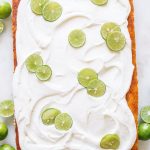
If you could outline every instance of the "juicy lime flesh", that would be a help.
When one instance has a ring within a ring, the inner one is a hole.
[[[87,87],[90,81],[96,79],[98,79],[98,75],[94,70],[89,68],[84,68],[86,69],[81,70],[78,75],[78,80],[81,85],[85,87]]]
[[[25,62],[27,70],[30,72],[35,73],[38,67],[43,65],[43,61],[41,56],[37,54],[33,54],[31,55],[27,58]]]
[[[10,117],[14,115],[14,105],[13,101],[9,100],[6,100],[0,103],[0,116],[3,117]]]
[[[4,29],[4,24],[1,20],[0,22],[0,33],[2,33]]]
[[[0,146],[0,150],[15,150],[15,148],[7,144],[2,144],[4,145]]]
[[[96,5],[100,5],[99,6],[107,4],[108,0],[92,0],[90,1]]]
[[[116,51],[116,52],[121,50],[125,47],[126,41],[125,36],[120,32],[116,31],[114,32],[113,32],[109,34],[108,33],[107,40],[107,45],[110,50],[115,51]]]
[[[109,23],[105,23],[101,28],[101,33],[102,37],[106,40],[109,33],[116,31],[121,31],[120,27],[118,26],[120,25],[116,25],[118,24],[111,22],[107,22]]]
[[[150,106],[146,106],[142,108],[140,114],[143,121],[147,123],[150,123]]]
[[[100,80],[96,79],[95,80],[91,80],[88,85],[87,88],[87,93],[92,96],[96,97],[100,97],[104,95],[106,91],[106,86],[104,82]]]
[[[73,125],[73,121],[70,115],[66,113],[61,113],[63,114],[59,114],[55,119],[55,125],[56,129],[65,131],[69,130],[72,126]]]
[[[71,46],[75,48],[79,48],[83,46],[85,44],[86,38],[85,34],[82,30],[76,29],[77,30],[73,30],[69,35],[68,39]]]
[[[105,135],[100,142],[100,147],[106,149],[115,149],[115,150],[119,148],[120,144],[120,139],[118,135],[116,134],[107,134],[109,135]]]
[[[51,68],[47,65],[42,65],[44,66],[39,66],[36,71],[36,75],[38,79],[42,81],[46,81],[50,79],[52,74],[52,72]]]
[[[0,123],[0,141],[5,139],[7,137],[8,133],[8,129],[5,123],[1,122]]]
[[[62,7],[59,3],[55,2],[48,2],[43,8],[42,12],[44,19],[51,22],[56,21],[59,17],[60,19],[60,17],[62,14]]]
[[[140,123],[138,127],[138,136],[140,140],[149,140],[150,138],[150,124],[146,123]]]
[[[50,109],[46,109],[42,114],[41,117],[43,124],[47,125],[51,125],[54,124],[56,116],[57,116],[61,113],[58,109],[52,108],[48,108]]]

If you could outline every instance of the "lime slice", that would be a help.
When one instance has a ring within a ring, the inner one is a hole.
[[[8,129],[6,124],[2,122],[0,122],[0,141],[4,140],[7,136],[8,134]]]
[[[10,117],[14,115],[14,105],[13,101],[9,100],[6,100],[0,103],[0,116],[3,117]]]
[[[99,97],[104,95],[106,91],[106,86],[104,82],[100,80],[96,79],[92,80],[91,80],[88,85],[87,87],[87,91],[89,95],[96,97]]]
[[[126,41],[125,36],[120,32],[116,31],[114,32],[113,32],[109,34],[108,33],[107,40],[107,45],[110,50],[115,51],[116,51],[116,52],[121,50],[125,47]]]
[[[75,48],[79,48],[83,46],[84,45],[86,40],[86,36],[84,32],[82,30],[76,29],[77,30],[73,30],[69,35],[68,39],[71,46]]]
[[[4,24],[1,20],[0,22],[0,32],[1,34],[4,30]]]
[[[0,150],[15,150],[15,148],[7,144],[4,144],[0,146]]]
[[[49,1],[47,0],[31,0],[31,8],[34,13],[38,15],[42,15],[43,6]]]
[[[118,24],[111,22],[107,22],[109,23],[105,23],[101,28],[101,33],[102,37],[106,40],[109,33],[116,31],[121,31],[120,27],[118,26],[120,25],[116,25]]]
[[[51,125],[54,124],[56,116],[58,116],[61,112],[57,109],[53,108],[49,108],[47,109],[42,113],[41,117],[43,124],[47,125]]]
[[[30,72],[35,73],[38,67],[43,65],[43,61],[41,56],[37,54],[33,54],[31,55],[27,58],[25,62],[27,70]]]
[[[143,121],[147,123],[150,123],[150,106],[146,106],[142,108],[140,114]]]
[[[47,65],[42,65],[44,66],[39,66],[36,71],[36,75],[38,79],[42,81],[46,81],[50,79],[52,75],[52,71],[50,67]]]
[[[55,125],[56,129],[61,130],[67,131],[68,130],[72,127],[73,123],[73,121],[71,117],[71,116],[66,113],[61,113],[63,114],[59,114],[55,119]]]
[[[116,134],[107,134],[109,135],[105,135],[100,142],[100,147],[104,149],[114,149],[115,150],[119,148],[120,144],[120,139],[118,135]]]
[[[59,17],[60,19],[60,17],[62,14],[62,8],[60,4],[56,2],[48,2],[43,8],[42,12],[44,19],[51,22],[56,21]]]
[[[100,5],[99,6],[107,4],[108,0],[92,0],[90,1],[96,5]]]
[[[81,70],[78,75],[78,80],[81,85],[85,87],[87,87],[90,81],[96,79],[98,79],[98,75],[94,70],[89,68],[84,68],[86,69]]]

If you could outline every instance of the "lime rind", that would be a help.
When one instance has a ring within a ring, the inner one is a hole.
[[[8,134],[8,129],[7,125],[3,122],[0,121],[0,141],[4,140],[6,138]]]
[[[3,22],[1,20],[0,23],[0,35],[4,30],[4,26],[5,26]]]
[[[0,3],[0,19],[4,19],[8,18],[11,14],[12,10],[11,6],[9,2],[3,1],[1,0]]]
[[[140,112],[140,115],[143,121],[147,123],[150,123],[150,106],[146,106],[142,108]]]
[[[108,1],[109,0],[91,0],[92,3],[99,6],[106,5]]]

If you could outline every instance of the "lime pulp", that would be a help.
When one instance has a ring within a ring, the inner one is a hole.
[[[96,5],[100,5],[99,6],[107,4],[108,0],[92,0],[90,1]]]
[[[4,24],[1,20],[0,22],[0,32],[1,34],[4,30]]]
[[[7,144],[4,144],[0,146],[0,150],[15,150],[15,148]]]
[[[1,122],[0,123],[0,141],[4,140],[6,138],[8,134],[8,129],[5,123]]]
[[[150,123],[150,106],[146,106],[142,108],[140,112],[140,115],[143,121],[147,123]]]

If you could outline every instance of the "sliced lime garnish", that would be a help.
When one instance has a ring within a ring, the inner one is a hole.
[[[46,81],[50,79],[52,75],[52,71],[50,67],[47,65],[41,65],[43,66],[39,66],[36,71],[36,75],[38,79],[42,81]]]
[[[13,101],[9,100],[4,100],[6,101],[2,101],[0,104],[0,116],[3,117],[10,117],[14,115],[14,105]]]
[[[104,95],[106,91],[106,86],[104,82],[100,80],[96,79],[92,80],[91,80],[88,85],[87,87],[87,91],[89,95],[96,97],[99,97]]]
[[[44,19],[51,22],[56,21],[59,17],[60,19],[60,17],[62,14],[62,7],[59,3],[50,1],[50,2],[47,3],[43,8],[42,14],[43,14]]]
[[[57,109],[53,108],[49,108],[45,110],[42,112],[41,118],[43,123],[43,124],[47,125],[51,125],[54,124],[56,116],[60,114],[61,112]]]
[[[33,54],[31,55],[27,58],[25,62],[27,70],[30,72],[31,72],[35,73],[38,67],[43,65],[43,61],[41,56],[37,54]]]
[[[106,40],[109,33],[116,31],[121,31],[120,27],[118,26],[120,25],[116,25],[118,24],[111,22],[107,22],[109,23],[105,23],[101,28],[101,33],[102,37]]]
[[[120,144],[120,139],[118,135],[116,134],[107,134],[109,135],[105,135],[100,142],[100,147],[104,149],[111,149],[115,150],[119,148]]]
[[[69,35],[68,39],[71,46],[75,48],[79,48],[83,46],[85,44],[86,38],[85,34],[82,30],[76,29],[77,30],[73,30]]]
[[[108,0],[92,0],[90,1],[96,5],[100,5],[99,6],[107,4]]]
[[[147,123],[150,123],[150,106],[146,106],[142,108],[140,112],[140,115],[143,121]]]
[[[10,145],[6,144],[4,144],[0,146],[0,150],[15,150],[15,148]]]
[[[73,121],[70,115],[66,113],[61,113],[63,114],[59,114],[55,119],[55,125],[56,129],[61,130],[67,131],[68,130],[72,127],[73,123]]]
[[[0,32],[1,34],[4,30],[4,24],[1,20],[0,22]]]
[[[98,79],[98,75],[94,70],[89,68],[84,68],[86,69],[81,70],[78,75],[78,80],[81,85],[85,87],[87,87],[90,81],[96,79]]]
[[[116,52],[121,50],[125,47],[126,41],[125,36],[120,32],[116,31],[114,32],[113,32],[109,34],[108,33],[107,40],[107,45],[110,50],[115,51],[116,51]]]

